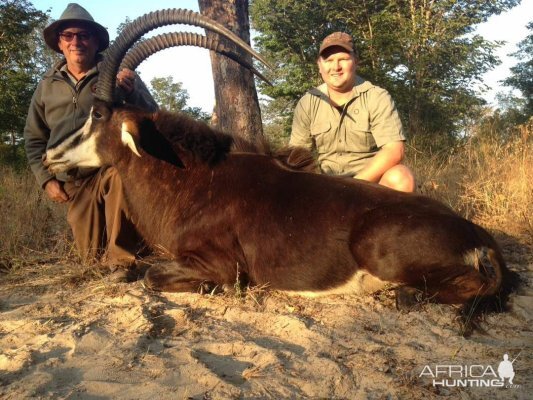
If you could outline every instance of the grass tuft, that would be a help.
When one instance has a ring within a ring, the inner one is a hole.
[[[19,172],[12,168],[0,165],[0,238],[0,272],[21,268],[29,264],[47,262],[56,262],[72,256],[74,252],[71,237],[70,230],[66,221],[66,206],[55,204],[47,199],[43,191],[39,189],[31,172],[27,168]]]

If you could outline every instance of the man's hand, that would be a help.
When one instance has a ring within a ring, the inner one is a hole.
[[[52,179],[46,183],[44,189],[46,193],[51,200],[55,202],[62,203],[66,202],[70,199],[67,194],[63,189],[60,182],[56,179]]]
[[[134,82],[136,78],[136,74],[131,70],[127,69],[122,69],[117,75],[117,86],[119,87],[128,95],[132,93],[134,89]]]

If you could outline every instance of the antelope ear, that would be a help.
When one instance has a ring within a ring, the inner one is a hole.
[[[141,157],[137,149],[134,137],[133,136],[129,131],[133,131],[132,127],[129,127],[127,123],[123,121],[122,125],[121,134],[121,139],[122,143],[128,147],[135,154],[139,157]]]

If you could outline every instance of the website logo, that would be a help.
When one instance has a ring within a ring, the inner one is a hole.
[[[511,386],[513,383],[513,379],[515,375],[513,364],[516,359],[516,358],[512,361],[508,361],[508,354],[504,354],[503,359],[504,360],[499,363],[498,370],[498,374],[501,380],[504,381],[507,377],[508,382]]]
[[[513,382],[515,378],[514,364],[521,352],[514,359],[509,360],[509,354],[504,354],[501,361],[498,363],[496,368],[491,365],[475,364],[470,365],[452,364],[438,364],[433,366],[425,365],[420,373],[419,378],[431,379],[433,386],[450,387],[496,387],[512,389],[516,389],[522,386]]]

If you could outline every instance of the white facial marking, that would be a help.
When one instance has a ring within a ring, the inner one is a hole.
[[[102,166],[102,161],[96,151],[96,132],[91,132],[92,119],[90,116],[84,125],[56,147],[49,149],[46,153],[46,160],[45,164],[52,173],[59,173],[77,167],[97,167]]]

